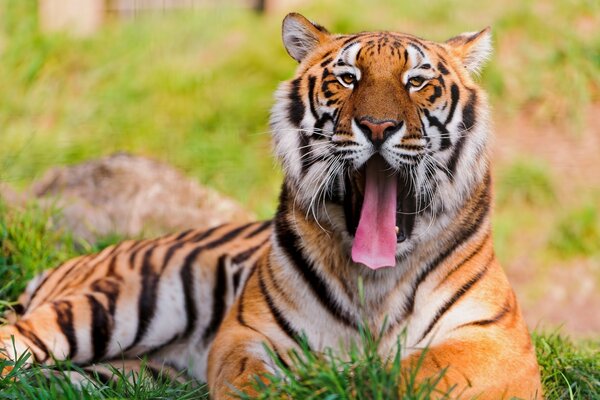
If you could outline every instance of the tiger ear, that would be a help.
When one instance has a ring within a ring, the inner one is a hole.
[[[454,37],[446,41],[454,55],[462,61],[464,67],[471,73],[478,74],[481,70],[483,66],[490,57],[492,53],[492,45],[491,28],[487,27],[479,32],[468,32]]]
[[[319,45],[326,41],[329,36],[328,32],[325,28],[311,22],[303,16],[297,13],[290,13],[284,18],[282,26],[282,37],[285,48],[292,58],[300,62]]]

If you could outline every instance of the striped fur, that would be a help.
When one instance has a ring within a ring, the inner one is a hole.
[[[33,280],[19,300],[21,314],[12,317],[14,323],[0,328],[0,337],[10,358],[29,349],[36,363],[50,363],[55,359],[70,359],[81,365],[104,360],[127,358],[148,354],[151,358],[189,373],[201,380],[205,380],[207,351],[225,314],[243,287],[257,259],[269,248],[270,222],[257,222],[241,226],[224,225],[205,231],[192,230],[152,240],[128,241],[108,248],[97,254],[73,259]],[[10,339],[11,335],[15,338],[15,350]]]
[[[276,366],[263,347],[266,342],[284,363],[290,363],[288,355],[303,334],[312,350],[339,349],[359,339],[359,324],[364,323],[376,334],[386,323],[379,350],[383,358],[395,353],[400,333],[407,333],[402,345],[403,367],[411,367],[428,347],[419,370],[419,380],[448,368],[440,384],[441,391],[452,387],[465,398],[541,398],[540,378],[534,351],[514,294],[494,254],[490,225],[492,194],[488,152],[488,107],[485,94],[472,80],[490,51],[489,30],[458,36],[440,44],[403,34],[386,32],[334,35],[294,13],[284,20],[283,39],[289,54],[300,63],[296,76],[279,87],[271,119],[275,152],[285,172],[278,211],[272,222],[221,226],[204,232],[190,231],[153,240],[125,242],[96,254],[71,260],[31,282],[21,301],[22,312],[12,324],[0,328],[5,347],[13,334],[18,352],[31,351],[36,362],[49,363],[52,356],[85,364],[118,357],[123,351],[128,358],[146,354],[152,359],[184,370],[202,380],[207,378],[213,399],[229,398],[235,388],[245,388],[256,374],[276,371]],[[350,254],[364,190],[364,164],[376,154],[383,158],[402,185],[395,267],[372,270],[353,262]],[[369,137],[359,120],[395,122],[378,137]],[[359,280],[364,286],[364,298],[359,298]]]

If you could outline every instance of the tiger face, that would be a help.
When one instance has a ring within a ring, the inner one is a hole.
[[[391,32],[369,32],[352,35],[333,35],[297,14],[291,14],[283,22],[283,40],[289,54],[300,63],[295,78],[282,84],[277,93],[271,121],[275,151],[285,171],[287,184],[297,205],[310,217],[340,233],[352,254],[352,259],[373,269],[394,265],[423,239],[429,240],[449,222],[475,184],[483,179],[487,166],[487,100],[472,78],[491,52],[489,29],[461,35],[442,43],[429,42],[410,35]]]

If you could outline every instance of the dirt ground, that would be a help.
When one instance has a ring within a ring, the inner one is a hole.
[[[600,335],[600,261],[591,259],[571,259],[560,262],[555,261],[542,266],[532,255],[535,251],[524,251],[504,267],[520,299],[526,319],[531,327],[553,329],[559,326],[562,331],[576,337],[587,337]],[[587,109],[580,133],[559,124],[546,124],[534,121],[529,111],[512,118],[497,118],[495,123],[496,141],[494,145],[496,162],[509,163],[511,159],[528,156],[543,160],[550,167],[557,194],[557,207],[564,207],[577,203],[577,197],[583,188],[588,191],[600,190],[600,104],[595,104]],[[523,235],[518,239],[527,241],[530,250],[541,245],[539,238]]]

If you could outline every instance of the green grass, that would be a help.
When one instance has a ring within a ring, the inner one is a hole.
[[[563,258],[584,257],[596,257],[600,262],[600,218],[597,203],[593,204],[586,204],[578,208],[569,211],[564,215],[560,219],[549,242],[550,250],[558,256]]]
[[[451,398],[457,395],[451,388],[447,393],[434,388],[444,376],[444,370],[416,385],[416,375],[421,359],[412,371],[401,371],[401,352],[397,351],[390,360],[382,360],[377,351],[380,342],[365,330],[361,330],[361,342],[353,345],[345,351],[346,355],[343,360],[330,349],[319,355],[311,352],[305,344],[299,352],[295,351],[290,352],[292,361],[290,366],[283,365],[271,351],[271,356],[281,371],[276,374],[267,374],[268,384],[257,378],[252,387],[259,395],[253,397],[238,393],[242,399],[282,399],[286,398],[299,399],[378,399],[421,400],[433,398]]]
[[[551,204],[556,199],[556,195],[550,169],[544,162],[538,160],[522,159],[517,159],[510,165],[499,171],[499,177],[496,184],[497,196],[497,202],[500,207],[505,206],[508,204],[513,205],[517,204],[523,206],[543,206]]]
[[[34,0],[2,0],[0,16],[0,37],[2,60],[0,64],[0,142],[0,179],[24,186],[52,165],[73,163],[123,150],[154,157],[174,164],[204,182],[236,198],[263,217],[272,215],[281,175],[271,159],[267,120],[273,92],[279,81],[291,77],[295,65],[282,48],[279,29],[282,15],[258,16],[251,12],[224,7],[188,12],[143,16],[129,22],[112,22],[93,38],[77,40],[60,34],[42,35],[37,29]],[[572,28],[597,23],[600,7],[595,1],[563,0],[544,6],[532,1],[511,0],[483,11],[476,0],[440,0],[422,4],[381,0],[368,2],[334,0],[326,4],[309,1],[298,9],[333,30],[345,32],[372,29],[404,30],[439,41],[461,32],[493,25],[497,53],[481,78],[499,112],[510,112],[534,104],[539,118],[580,121],[585,106],[599,97],[600,67],[600,35]],[[565,123],[565,134],[577,135],[577,124]],[[568,99],[558,94],[569,93]]]
[[[13,300],[23,291],[28,280],[41,271],[57,265],[63,261],[78,254],[74,241],[68,233],[53,229],[52,218],[56,211],[44,209],[35,204],[31,204],[20,210],[8,209],[0,200],[0,315],[7,301]]]
[[[542,381],[547,399],[600,399],[600,340],[590,341],[574,342],[565,336],[555,332],[546,334],[534,333],[533,338],[542,375]]]
[[[50,367],[41,367],[25,368],[24,365],[29,355],[24,355],[15,361],[0,360],[0,370],[8,366],[12,370],[7,374],[0,377],[0,399],[45,399],[49,400],[62,399],[113,399],[118,398],[151,399],[208,399],[206,385],[196,383],[192,381],[182,382],[171,381],[161,376],[156,380],[143,365],[139,374],[122,370],[115,367],[110,368],[113,374],[113,381],[108,383],[100,383],[100,380],[81,380],[81,385],[73,385],[69,373],[85,377],[90,376],[77,366],[64,362],[60,362]]]

